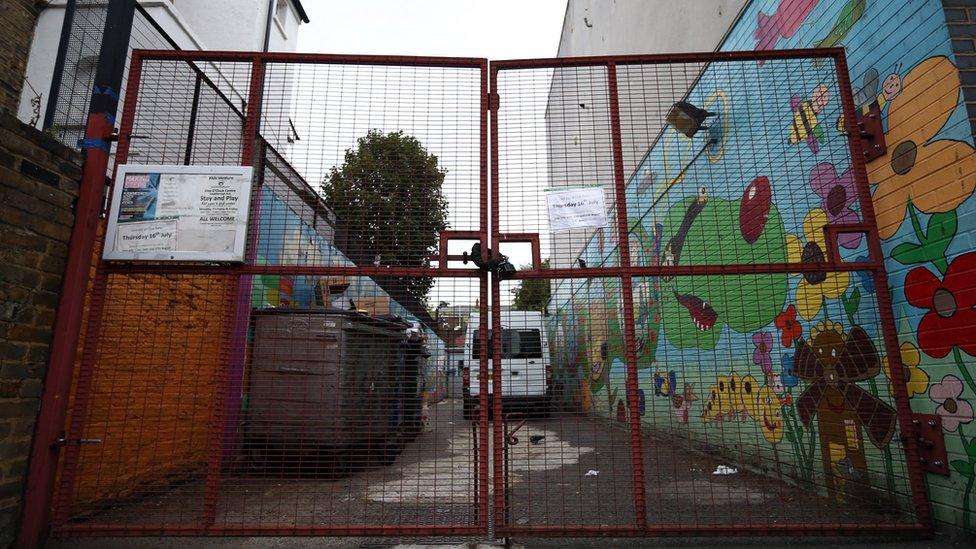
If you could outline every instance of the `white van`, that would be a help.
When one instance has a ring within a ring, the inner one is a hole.
[[[547,338],[543,323],[543,313],[535,311],[503,311],[501,315],[502,335],[501,381],[503,411],[522,411],[528,416],[549,416],[552,391],[552,377]],[[479,314],[474,313],[469,316],[465,341],[463,383],[463,411],[465,419],[470,419],[479,403],[480,388],[479,379],[480,349]],[[489,323],[489,357],[488,394],[493,394],[493,386],[491,365],[493,342]]]

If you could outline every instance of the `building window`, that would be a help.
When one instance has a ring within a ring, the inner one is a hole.
[[[275,18],[278,23],[282,28],[282,33],[287,22],[287,16],[289,8],[288,4],[289,0],[277,0],[275,14]]]

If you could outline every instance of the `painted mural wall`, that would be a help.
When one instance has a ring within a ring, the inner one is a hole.
[[[721,49],[781,48],[845,46],[857,102],[864,107],[876,102],[882,111],[888,154],[868,163],[868,174],[885,254],[911,407],[917,412],[940,414],[949,454],[951,476],[926,475],[936,518],[969,528],[976,527],[973,517],[976,452],[976,427],[972,424],[976,387],[972,374],[976,353],[976,292],[972,278],[976,273],[976,256],[973,252],[976,202],[971,197],[976,184],[976,155],[941,1],[937,0],[880,1],[785,0],[752,2]]]
[[[749,465],[812,485],[840,501],[907,492],[907,470],[897,428],[888,362],[881,338],[876,287],[865,271],[778,275],[699,276],[634,280],[640,411],[648,430],[677,441],[706,441]],[[881,1],[877,0],[763,0],[750,3],[720,49],[731,50],[846,46],[857,108],[881,112],[889,152],[867,166],[888,271],[911,408],[941,416],[950,456],[951,476],[927,475],[936,518],[971,528],[976,458],[976,428],[972,424],[976,385],[969,371],[976,353],[976,290],[970,280],[976,272],[972,235],[976,156],[942,8],[938,0]],[[832,64],[808,60],[712,64],[701,76],[687,100],[719,113],[711,145],[666,129],[630,178],[627,193],[632,263],[687,265],[816,262],[828,253],[822,226],[862,220],[841,119],[838,85]],[[624,353],[617,280],[562,281],[554,290],[549,321],[556,378],[565,401],[615,420],[625,420]],[[614,235],[596,233],[582,254],[588,267],[617,263]],[[866,240],[858,234],[842,235],[837,246],[845,262],[867,258]],[[895,497],[884,504],[910,510],[910,502]]]

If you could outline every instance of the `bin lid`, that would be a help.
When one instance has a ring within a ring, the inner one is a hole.
[[[306,315],[341,316],[346,317],[351,321],[394,330],[405,330],[410,327],[409,323],[397,316],[389,315],[374,317],[361,312],[331,307],[303,308],[290,307],[264,307],[251,309],[253,315]]]

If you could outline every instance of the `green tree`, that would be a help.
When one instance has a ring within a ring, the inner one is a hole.
[[[514,295],[513,305],[513,309],[523,311],[543,311],[549,301],[551,294],[550,279],[525,279],[512,291]],[[541,269],[549,269],[550,263],[547,258],[541,265]],[[523,266],[518,270],[530,270],[532,266]]]
[[[367,135],[358,139],[356,150],[346,150],[343,165],[339,168],[333,167],[323,182],[322,193],[325,202],[334,212],[347,233],[369,258],[377,258],[381,265],[424,267],[429,266],[429,257],[438,250],[439,232],[447,228],[448,204],[442,193],[442,186],[447,172],[439,167],[437,157],[426,150],[416,138],[405,135],[401,131],[385,133],[371,129]],[[406,294],[423,303],[433,283],[431,277],[409,277],[400,281]]]

